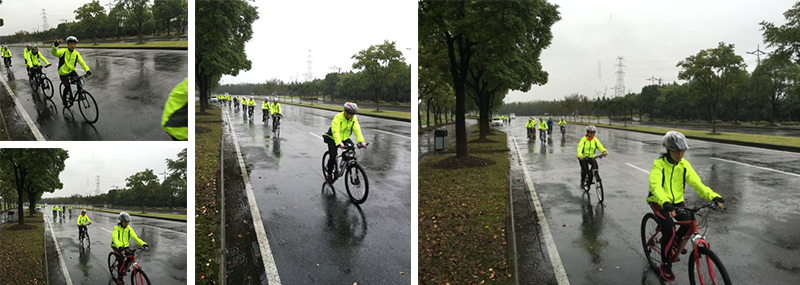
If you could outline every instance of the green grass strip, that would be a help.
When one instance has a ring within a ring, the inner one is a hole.
[[[119,43],[103,43],[95,45],[88,43],[80,44],[78,48],[128,48],[188,48],[188,41],[155,41],[151,42],[146,42],[143,44],[139,44],[135,42]]]
[[[493,161],[492,165],[481,167],[454,169],[442,169],[435,167],[436,163],[454,156],[452,152],[455,146],[448,150],[448,154],[427,156],[419,164],[419,173],[425,173],[419,176],[419,249],[419,284],[511,284],[510,271],[507,259],[506,224],[508,193],[508,178],[510,167],[506,137],[505,133],[496,131],[488,137],[494,143],[468,143],[469,155]],[[469,138],[477,138],[478,134],[473,134]],[[477,125],[471,129],[476,131]]]
[[[210,104],[206,112],[211,115],[196,114],[195,149],[196,170],[195,177],[195,250],[195,280],[210,280],[202,283],[215,283],[219,278],[221,243],[218,234],[222,221],[220,220],[219,211],[224,210],[218,202],[217,178],[219,173],[220,145],[223,124],[220,108]],[[199,105],[195,110],[199,113]]]
[[[138,216],[154,218],[164,218],[176,220],[181,220],[186,221],[188,216],[184,215],[178,214],[154,213],[156,212],[143,213],[139,211],[125,211],[134,216]],[[87,210],[96,211],[111,213],[118,213],[122,212],[119,210],[112,210],[104,209],[92,208]]]
[[[25,225],[33,228],[17,230],[18,225],[16,222],[3,224],[0,228],[0,271],[0,278],[3,284],[45,284],[46,280],[44,273],[44,247],[43,243],[44,237],[44,221],[42,212],[36,212],[32,218],[25,214],[24,220]]]

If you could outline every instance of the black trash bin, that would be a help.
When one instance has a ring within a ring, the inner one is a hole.
[[[448,135],[446,130],[435,130],[434,133],[434,147],[435,151],[441,151],[445,149],[446,149],[445,137]]]
[[[15,212],[13,211],[8,211],[7,216],[8,214],[7,222],[11,223],[12,222],[14,221],[14,216]]]

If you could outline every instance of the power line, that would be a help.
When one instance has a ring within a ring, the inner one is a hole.
[[[45,9],[41,9],[42,13],[43,26],[42,27],[45,31],[49,29],[49,26],[47,20],[47,16],[46,11]]]
[[[314,77],[313,78],[312,67],[312,62],[313,64],[312,57],[312,53],[311,55],[312,50],[310,49],[308,49],[307,68],[307,70],[305,74],[304,73],[305,79],[305,81],[313,81]]]
[[[616,63],[617,70],[616,74],[617,80],[615,87],[615,97],[624,96],[625,86],[624,79],[625,73],[624,68],[626,67],[623,62],[624,62],[624,57],[620,56],[617,56],[617,65]]]
[[[756,50],[751,52],[746,52],[749,54],[758,56],[757,57],[757,64],[760,65],[761,61],[761,55],[765,55],[769,54],[761,50],[760,49],[760,45],[759,43]]]

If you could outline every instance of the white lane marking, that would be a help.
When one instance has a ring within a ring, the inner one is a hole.
[[[103,230],[113,234],[113,232],[112,231],[102,227],[97,227]]]
[[[649,172],[643,169],[633,165],[629,163],[626,163],[626,165],[627,165],[638,170],[643,172],[649,174]]]
[[[697,139],[694,140],[697,141],[701,141],[702,143],[711,144],[723,144],[727,146],[742,148],[760,151],[765,151],[783,154],[798,155],[800,155],[800,153],[796,152],[787,151],[779,150],[764,148],[748,146],[734,144],[724,143],[713,142],[709,141],[705,141]]]
[[[64,260],[57,240],[51,224],[50,225],[50,221],[45,214],[45,219],[47,222],[50,229],[52,239],[53,239],[55,247],[57,251],[58,256],[60,265],[65,278],[66,282],[67,285],[71,285],[73,284],[70,277]]]
[[[522,166],[526,182],[537,212],[537,216],[540,222],[539,224],[544,232],[544,237],[550,259],[552,260],[553,268],[558,284],[562,285],[566,285],[570,284],[561,260],[548,224],[538,197],[529,174],[527,165],[521,154],[521,152],[517,144],[515,137],[512,137],[513,142]]]
[[[0,81],[14,101],[16,107],[18,111],[22,116],[31,130],[33,134],[37,141],[45,141],[44,137],[39,130],[35,125],[27,113],[21,105],[19,101],[4,79],[0,76]]]
[[[318,135],[311,132],[309,132],[309,134],[316,137],[320,139],[323,139],[323,137]]]
[[[410,136],[406,136],[393,133],[381,130],[376,129],[372,129],[372,130],[383,133],[400,137],[410,139],[412,138]]]
[[[254,227],[255,229],[267,278],[268,284],[275,285],[279,285],[281,284],[274,258],[272,254],[258,207],[256,203],[252,186],[250,182],[247,170],[243,160],[234,127],[231,125],[230,127],[233,140],[233,144],[235,148],[239,164],[245,184],[249,207],[253,218]],[[230,123],[229,114],[225,112],[226,117]]]
[[[709,157],[712,159],[723,161],[731,163],[743,165],[764,170],[766,170],[780,173],[793,176],[800,177],[800,174],[791,173],[783,171],[773,169],[769,168],[752,165],[740,162],[733,161],[714,157]]]
[[[181,232],[179,231],[166,228],[154,226],[148,225],[141,225],[144,227],[148,227],[157,229],[162,230],[170,231],[186,235],[188,233],[184,232]]]

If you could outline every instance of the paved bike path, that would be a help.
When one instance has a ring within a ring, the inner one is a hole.
[[[90,246],[81,247],[77,237],[76,212],[71,216],[67,215],[64,219],[58,218],[54,221],[51,212],[45,211],[46,219],[55,234],[59,249],[72,284],[116,284],[112,281],[108,268],[108,255],[111,251],[111,233],[118,220],[115,214],[93,211],[87,213],[93,224],[87,227],[91,238]],[[131,224],[139,237],[150,245],[150,251],[141,253],[138,258],[143,269],[154,284],[187,284],[187,267],[186,258],[187,252],[186,223],[176,222],[140,217],[133,217]],[[57,259],[59,254],[48,251],[48,259]],[[53,277],[53,271],[61,272],[61,268],[54,268],[50,265],[49,270]],[[130,272],[125,278],[126,283],[130,283]],[[131,246],[137,246],[134,241],[130,241]]]
[[[47,75],[55,86],[52,99],[48,99],[32,90],[28,82],[24,62],[21,57],[15,57],[12,69],[15,79],[8,83],[15,86],[14,93],[27,114],[46,140],[106,140],[125,141],[142,140],[147,141],[170,140],[169,136],[162,130],[160,124],[164,106],[169,94],[175,86],[188,76],[188,55],[186,51],[144,50],[137,51],[112,49],[94,50],[88,49],[79,51],[94,74],[84,84],[85,89],[93,95],[99,107],[99,120],[93,125],[88,125],[76,107],[65,109],[58,93],[59,78],[57,68],[58,61],[49,54],[49,47],[39,49],[53,66],[46,69]],[[7,123],[10,128],[20,122],[14,122],[14,116],[6,114]],[[13,139],[27,139],[22,135],[18,135]],[[9,79],[4,68],[2,72],[5,79]],[[4,108],[3,113],[9,112]]]
[[[644,258],[640,237],[641,216],[650,211],[644,201],[647,195],[647,176],[653,161],[661,151],[661,136],[604,129],[598,130],[598,138],[610,152],[610,156],[598,161],[605,188],[605,202],[599,205],[593,189],[589,198],[579,188],[580,169],[575,156],[578,141],[584,132],[584,127],[570,125],[564,139],[558,132],[544,145],[537,139],[533,144],[526,141],[524,128],[502,128],[515,138],[525,160],[570,284],[661,284],[658,276],[650,270]],[[795,226],[800,219],[800,154],[692,140],[687,157],[701,177],[704,183],[725,197],[729,210],[713,212],[709,215],[707,237],[712,249],[720,256],[732,279],[741,284],[758,284],[768,280],[775,284],[788,284],[800,277],[800,243],[796,237],[800,234],[800,229]],[[546,249],[539,242],[519,243],[520,239],[531,238],[517,230],[521,269],[541,258]],[[669,284],[688,284],[687,256],[673,266],[678,281]],[[687,186],[686,198],[690,205],[696,205],[702,200]]]
[[[410,159],[410,124],[402,122],[365,117],[358,117],[364,134],[371,146],[359,153],[359,162],[368,174],[370,191],[367,201],[359,208],[349,201],[341,179],[334,184],[334,190],[323,186],[324,180],[321,173],[321,157],[327,149],[320,136],[326,131],[335,112],[287,105],[282,105],[284,116],[280,138],[273,138],[270,127],[261,124],[261,109],[255,111],[255,119],[252,123],[239,112],[230,112],[222,115],[235,132],[261,217],[264,226],[281,284],[350,284],[357,282],[364,284],[406,284],[410,282]],[[265,284],[264,270],[248,272],[239,265],[237,273],[229,276],[229,284]],[[254,241],[251,248],[237,246],[237,250],[253,255],[258,252],[253,231],[241,226],[237,229],[226,228],[228,246],[237,243],[239,234]],[[246,221],[234,221],[234,217],[248,217],[240,214],[249,210],[240,198],[235,204],[228,200],[227,223],[240,223],[244,225]],[[226,188],[226,196],[235,195],[230,191],[243,191],[242,187]],[[229,170],[226,166],[226,186],[235,182],[229,180]]]

